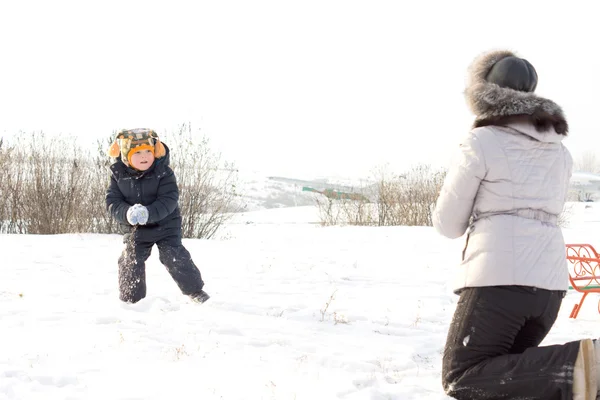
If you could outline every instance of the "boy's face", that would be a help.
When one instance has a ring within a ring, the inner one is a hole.
[[[134,153],[131,157],[131,163],[132,167],[138,170],[143,171],[147,170],[153,163],[155,158],[153,152],[149,150],[142,150]]]

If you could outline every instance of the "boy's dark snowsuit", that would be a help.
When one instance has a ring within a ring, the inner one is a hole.
[[[174,173],[169,166],[169,150],[165,144],[166,156],[156,159],[151,167],[145,171],[138,171],[127,166],[119,159],[111,166],[111,179],[106,198],[107,209],[120,224],[124,233],[123,241],[126,247],[119,259],[119,277],[120,297],[122,301],[135,303],[146,296],[145,262],[150,255],[154,244],[158,246],[160,260],[180,288],[183,294],[190,295],[200,292],[204,285],[199,271],[186,248],[182,245],[180,212],[178,204],[179,193]],[[128,223],[126,215],[129,208],[138,203],[147,207],[149,214],[147,224],[133,227]]]

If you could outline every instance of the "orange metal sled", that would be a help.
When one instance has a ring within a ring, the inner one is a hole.
[[[576,318],[582,306],[584,301],[589,293],[600,293],[600,256],[591,244],[567,244],[566,248],[569,271],[569,277],[571,288],[583,294],[579,303],[574,305],[572,312],[571,310],[570,318]],[[600,314],[600,301],[597,308]]]

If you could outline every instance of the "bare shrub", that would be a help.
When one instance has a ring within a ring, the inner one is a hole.
[[[185,238],[211,238],[224,223],[232,217],[235,212],[242,211],[244,207],[237,192],[238,178],[238,172],[234,165],[221,160],[221,155],[211,149],[209,140],[205,137],[193,134],[191,126],[184,123],[175,133],[165,135],[165,143],[173,150],[171,154],[171,165],[176,175],[180,192],[179,202],[182,215],[182,233]]]
[[[11,143],[3,139],[1,155],[2,159],[2,180],[0,180],[0,196],[2,203],[1,211],[2,213],[2,222],[0,228],[3,233],[27,233],[27,222],[22,215],[22,201],[29,201],[24,195],[26,187],[26,168],[24,168],[28,160],[25,152],[15,143]]]
[[[431,211],[432,205],[436,202],[446,173],[442,171],[433,171],[428,165],[418,165],[400,176],[387,173],[383,168],[376,173],[377,177],[376,182],[364,184],[343,196],[335,196],[325,191],[320,193],[324,195],[316,198],[316,203],[320,216],[322,225],[342,225],[346,224],[367,226],[371,225],[386,226],[402,225],[407,226],[432,226]]]
[[[322,226],[341,225],[373,225],[374,217],[373,206],[369,197],[369,186],[362,186],[357,188],[353,188],[350,192],[342,192],[331,189],[318,190],[316,189],[311,190],[316,193],[314,198],[319,214],[320,221]]]
[[[3,232],[3,229],[8,220],[9,210],[9,200],[6,184],[4,179],[0,179],[0,232]],[[9,175],[8,164],[10,155],[10,151],[3,137],[0,137],[0,176],[4,177]]]
[[[3,178],[0,182],[0,232],[5,233],[57,234],[78,232],[109,233],[119,232],[118,224],[106,210],[105,196],[110,180],[110,165],[113,161],[105,154],[115,135],[97,141],[95,153],[82,150],[75,140],[64,136],[47,137],[44,133],[20,134],[12,143],[0,138],[0,168]],[[180,130],[171,135],[165,135],[172,150],[172,165],[177,175],[180,192],[180,203],[183,219],[183,237],[211,238],[232,213],[242,209],[236,192],[237,170],[231,165],[221,162],[220,155],[212,151],[206,138],[195,140],[188,125],[183,125]]]
[[[340,199],[340,207],[345,223],[350,225],[367,226],[377,225],[377,208],[372,199],[376,198],[377,194],[374,186],[370,185],[364,185],[354,190],[355,191],[350,195]]]
[[[42,133],[25,134],[21,132],[11,143],[3,138],[0,150],[1,167],[3,179],[0,188],[0,217],[1,221],[0,230],[5,233],[28,233],[47,234],[85,231],[86,227],[76,218],[80,213],[82,196],[85,191],[83,184],[84,174],[79,167],[84,161],[80,150],[75,141],[64,138],[50,138]]]
[[[559,214],[558,218],[557,225],[562,228],[568,228],[570,223],[570,219],[572,218],[574,210],[573,209],[573,204],[566,203],[564,207],[562,212]]]
[[[417,165],[405,173],[397,176],[387,177],[382,175],[379,181],[379,196],[378,200],[379,212],[379,226],[393,225],[414,226],[432,226],[431,209],[438,197],[445,177],[445,171],[433,171],[429,165]]]
[[[20,187],[23,174],[21,169],[14,167],[22,162],[19,158],[14,145],[8,143],[6,139],[0,138],[0,175],[3,179],[0,179],[0,233],[20,233],[21,227],[19,226],[17,216],[19,200],[16,195],[18,193],[16,189]]]
[[[340,214],[340,209],[337,203],[334,203],[334,199],[329,197],[317,194],[315,196],[315,203],[317,207],[320,221],[322,226],[328,226],[337,225],[341,223]]]
[[[102,139],[97,139],[95,152],[89,156],[88,161],[85,165],[87,180],[88,190],[84,199],[85,208],[90,215],[82,215],[81,218],[87,220],[88,224],[88,232],[95,233],[104,233],[109,234],[116,233],[120,233],[119,224],[106,209],[106,192],[109,185],[111,176],[110,167],[113,161],[107,155],[107,151],[114,139],[115,133]]]
[[[17,168],[22,168],[25,174],[21,191],[18,195],[22,198],[17,207],[22,220],[26,221],[27,233],[36,234],[51,234],[75,232],[83,232],[87,230],[86,222],[78,218],[82,213],[82,200],[87,188],[85,184],[85,171],[81,166],[85,161],[76,142],[63,137],[48,138],[44,133],[35,133],[25,139],[20,139],[17,148],[21,151],[25,152]]]
[[[81,232],[114,233],[116,225],[105,211],[105,193],[108,182],[108,160],[106,156],[105,148],[94,157],[89,152],[82,149],[74,139],[64,136],[47,136],[42,133],[25,133],[21,132],[12,143],[3,140],[0,150],[1,170],[4,178],[0,183],[0,231],[7,233],[51,234]]]

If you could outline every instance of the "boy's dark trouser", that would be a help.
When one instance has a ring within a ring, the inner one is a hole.
[[[457,399],[522,399],[567,400],[572,398],[573,367],[577,358],[580,341],[558,345],[537,347],[548,333],[556,319],[564,295],[563,291],[551,291],[520,286],[498,286],[463,289],[449,331],[443,358],[442,375],[443,387],[448,395]]]
[[[134,240],[134,234],[125,234],[123,240],[126,246],[121,255],[118,262],[119,268],[119,277],[120,299],[125,302],[135,303],[146,296],[145,262],[150,256],[154,241],[144,241]],[[198,293],[204,285],[200,272],[192,260],[190,254],[182,244],[180,236],[171,236],[155,241],[159,251],[159,258],[177,284],[183,294],[187,295]]]

